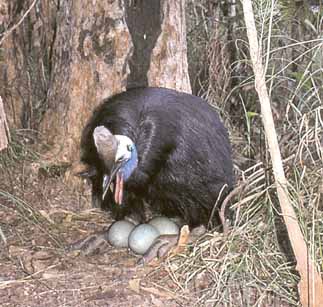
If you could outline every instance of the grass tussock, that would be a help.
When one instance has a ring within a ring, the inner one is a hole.
[[[241,11],[240,4],[233,1],[231,4],[214,6],[212,23],[210,17],[211,9],[204,4],[204,12],[198,15],[201,24],[209,26],[210,37],[201,36],[208,49],[207,55],[219,55],[206,57],[208,64],[208,79],[200,75],[200,91],[221,109],[221,113],[226,122],[232,141],[236,170],[238,181],[247,182],[247,190],[232,202],[231,208],[234,212],[232,226],[227,236],[212,231],[190,248],[187,254],[169,261],[169,271],[183,299],[188,296],[194,298],[197,306],[275,306],[299,306],[297,291],[298,276],[276,193],[271,164],[266,145],[266,137],[262,126],[260,108],[254,86],[254,81],[243,19],[239,18]],[[254,7],[259,36],[263,52],[263,61],[266,67],[266,78],[286,176],[288,180],[288,192],[311,255],[323,277],[323,198],[323,155],[322,52],[322,6],[309,5],[305,0],[295,3],[284,1],[254,1]],[[222,48],[229,46],[226,53],[221,54],[217,41],[221,41]],[[222,73],[217,73],[218,61],[222,62]],[[192,12],[200,12],[201,6]],[[197,32],[190,39],[196,39]],[[189,59],[195,56],[193,51]],[[193,0],[190,5],[196,5]]]
[[[275,306],[298,306],[297,284],[298,276],[295,270],[295,265],[282,219],[279,215],[279,209],[276,202],[274,185],[266,183],[266,171],[261,163],[245,171],[242,176],[248,183],[247,189],[231,207],[235,214],[233,222],[227,235],[214,231],[209,232],[193,245],[189,247],[188,252],[171,259],[167,265],[167,270],[178,288],[174,291],[184,300],[188,298],[194,301],[196,306]],[[163,279],[159,285],[164,284]]]

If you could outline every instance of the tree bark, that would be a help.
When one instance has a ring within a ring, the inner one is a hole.
[[[105,98],[128,88],[142,86],[157,86],[173,88],[187,92],[191,91],[188,74],[186,49],[185,0],[176,1],[168,0],[149,0],[69,1],[32,0],[20,1],[5,0],[5,6],[0,9],[4,12],[4,30],[10,29],[13,25],[17,25],[9,36],[4,39],[3,46],[5,51],[4,60],[0,64],[0,82],[5,85],[0,89],[11,126],[39,129],[45,140],[52,146],[47,155],[48,162],[72,162],[78,159],[79,142],[82,129],[94,108]],[[25,15],[24,21],[19,21]]]
[[[160,86],[175,89],[186,92],[191,93],[191,88],[188,71],[187,54],[186,29],[185,8],[185,0],[174,1],[170,0],[161,1],[161,32],[158,38],[155,46],[152,51],[150,66],[148,73],[148,82],[150,86]]]
[[[78,158],[78,148],[81,131],[94,107],[104,98],[121,91],[126,88],[126,82],[129,70],[127,61],[131,54],[132,45],[129,32],[124,17],[124,6],[122,1],[104,1],[97,2],[90,0],[83,1],[63,1],[58,11],[57,24],[57,35],[54,47],[53,64],[53,71],[51,77],[51,82],[48,94],[48,109],[42,122],[41,129],[47,140],[53,148],[47,157],[52,161],[69,162]]]
[[[127,22],[134,46],[134,50],[130,63],[130,74],[128,80],[127,88],[142,86],[154,86],[171,88],[186,92],[191,93],[191,87],[188,72],[187,53],[186,30],[185,5],[185,0],[174,1],[168,0],[156,0],[144,1],[127,1],[126,12]]]
[[[61,162],[73,161],[77,156],[80,134],[87,119],[95,106],[104,98],[131,87],[146,86],[164,86],[190,92],[190,87],[187,70],[185,21],[184,0],[180,1],[110,1],[100,4],[87,1],[71,3],[63,2],[58,14],[58,31],[54,48],[55,52],[53,60],[54,66],[48,100],[49,108],[42,123],[42,130],[48,139],[52,141],[53,148],[50,159],[54,157]]]

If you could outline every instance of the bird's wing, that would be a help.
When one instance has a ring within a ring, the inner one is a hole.
[[[138,167],[134,172],[132,177],[136,184],[145,185],[154,180],[155,176],[157,176],[160,171],[164,166],[171,153],[175,147],[173,137],[165,135],[165,130],[160,126],[161,124],[156,117],[151,116],[147,116],[140,124],[138,136],[136,141],[136,145],[138,154]]]

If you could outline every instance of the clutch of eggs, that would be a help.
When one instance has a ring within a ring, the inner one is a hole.
[[[116,247],[128,247],[128,237],[135,227],[136,226],[132,223],[128,221],[124,220],[120,220],[113,223],[110,227],[108,231],[108,235],[107,237],[110,244]]]
[[[171,220],[166,217],[155,217],[147,224],[141,224],[136,226],[132,223],[124,220],[115,222],[110,226],[108,233],[108,240],[110,244],[116,247],[128,247],[134,252],[138,254],[144,254],[148,250],[155,240],[155,239],[161,235],[177,235],[179,232],[179,228],[177,224]]]

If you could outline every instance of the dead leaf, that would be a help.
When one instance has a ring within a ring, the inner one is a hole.
[[[49,222],[52,224],[56,224],[55,223],[50,217],[49,213],[47,211],[43,210],[39,210],[38,212]]]
[[[38,251],[33,254],[33,259],[38,260],[48,260],[54,257],[54,254],[53,253],[49,251],[41,250],[42,251]]]
[[[64,219],[64,223],[71,223],[73,219],[73,216],[76,214],[70,213],[66,215]]]
[[[149,288],[145,287],[141,287],[142,290],[152,294],[155,295],[168,299],[173,299],[175,298],[174,294],[171,293],[163,290],[160,290],[156,288],[150,287]]]
[[[171,255],[175,255],[178,254],[184,250],[189,240],[190,234],[189,226],[187,225],[185,225],[181,228],[178,241],[176,246],[171,251]]]
[[[50,272],[45,272],[42,274],[42,278],[45,279],[58,279],[64,276],[65,275],[57,271],[48,271]]]
[[[135,292],[139,294],[140,292],[140,285],[141,279],[131,279],[133,280],[129,280],[129,288]]]
[[[28,250],[18,246],[12,245],[10,245],[9,248],[9,253],[10,257],[16,257],[20,256],[20,257],[27,252],[28,252]]]

